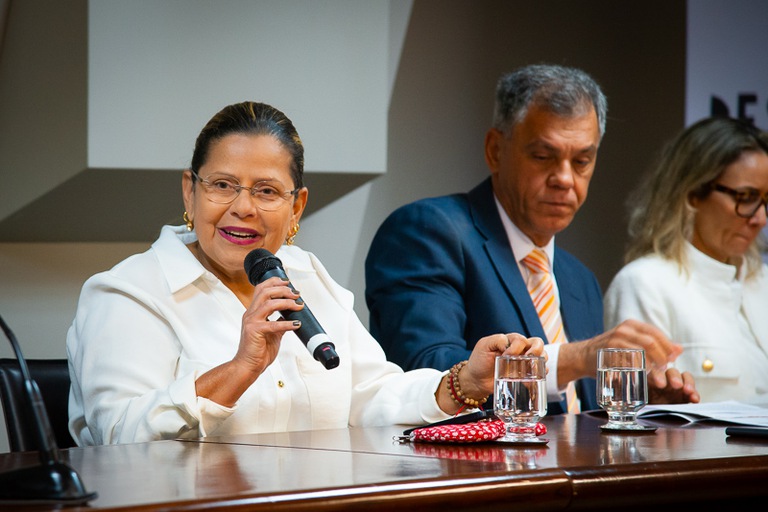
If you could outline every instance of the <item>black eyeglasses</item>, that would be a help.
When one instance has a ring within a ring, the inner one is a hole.
[[[718,183],[712,183],[710,187],[713,190],[727,194],[734,198],[736,203],[735,208],[735,213],[739,216],[745,218],[750,218],[755,215],[762,205],[766,211],[766,215],[768,215],[768,193],[762,196],[756,189],[736,190]]]

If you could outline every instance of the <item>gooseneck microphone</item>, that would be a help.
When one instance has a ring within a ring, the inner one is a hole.
[[[21,504],[44,503],[79,505],[96,498],[97,494],[86,491],[77,472],[67,464],[60,460],[58,448],[38,385],[32,378],[16,337],[0,315],[0,325],[12,345],[23,379],[23,394],[35,424],[35,433],[38,440],[40,465],[17,469],[0,474],[0,505],[11,503]]]
[[[279,311],[284,319],[293,321],[297,320],[301,322],[301,326],[294,332],[304,344],[316,360],[323,364],[326,369],[336,368],[339,364],[340,360],[334,346],[329,337],[320,325],[305,302],[304,307],[300,311],[286,310]],[[288,286],[295,292],[282,266],[282,261],[266,249],[260,248],[252,251],[245,257],[244,266],[249,280],[254,286],[272,277],[278,277],[288,282]],[[297,302],[304,303],[300,297]]]

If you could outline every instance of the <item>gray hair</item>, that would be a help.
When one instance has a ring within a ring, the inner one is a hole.
[[[532,104],[538,106],[559,116],[570,117],[587,114],[589,104],[594,108],[598,121],[600,139],[604,135],[607,112],[607,100],[600,87],[588,74],[579,69],[547,64],[538,64],[524,67],[501,76],[497,83],[493,122],[493,127],[508,135],[513,127],[523,120]]]

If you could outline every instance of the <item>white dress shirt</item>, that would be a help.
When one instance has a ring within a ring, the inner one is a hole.
[[[511,220],[497,198],[494,197],[495,202],[512,250],[524,281],[527,285],[530,275],[530,271],[522,261],[527,255],[537,247],[530,238],[521,231]],[[564,400],[565,388],[559,388],[557,367],[560,344],[551,344],[547,343],[544,347],[547,357],[547,365],[548,371],[546,380],[547,392],[547,399],[551,402]],[[551,268],[554,257],[555,245],[554,236],[546,246],[540,247],[546,254],[549,260]],[[559,291],[554,273],[552,273],[553,288],[557,308],[560,309]]]
[[[336,369],[326,370],[291,331],[283,336],[277,358],[230,409],[196,395],[195,379],[212,368],[232,359],[238,347],[244,306],[220,280],[202,266],[185,245],[196,239],[184,226],[166,226],[148,251],[129,257],[110,270],[91,277],[83,286],[76,314],[66,341],[72,381],[69,404],[71,432],[79,446],[247,433],[336,428],[361,425],[420,424],[449,417],[438,408],[434,394],[444,373],[429,368],[405,373],[387,360],[379,344],[372,338],[353,311],[353,294],[336,283],[315,256],[295,246],[283,246],[277,253],[288,276],[334,343],[341,362]]]
[[[750,401],[768,397],[768,268],[764,264],[761,274],[748,280],[738,273],[735,266],[719,262],[698,251],[692,244],[686,244],[687,272],[680,269],[677,263],[657,255],[647,255],[628,264],[617,274],[607,291],[605,299],[605,322],[608,329],[627,319],[638,319],[657,326],[674,342],[684,346],[684,351],[674,363],[676,368],[693,373],[702,400],[707,402],[729,400]]]

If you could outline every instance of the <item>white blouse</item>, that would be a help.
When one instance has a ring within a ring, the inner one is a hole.
[[[697,388],[703,401],[737,400],[742,401],[761,400],[768,397],[768,268],[764,264],[760,275],[748,280],[738,274],[735,266],[722,263],[711,258],[687,243],[688,275],[674,262],[655,255],[648,255],[630,263],[620,270],[607,290],[605,300],[605,328],[611,328],[626,319],[638,319],[655,325],[675,342],[683,346],[684,351],[675,362],[675,366],[682,371],[689,371],[694,375]]]
[[[387,360],[379,344],[372,338],[353,311],[353,294],[336,283],[315,256],[294,246],[283,246],[277,253],[289,278],[333,341],[341,361],[336,369],[326,370],[291,331],[283,336],[277,358],[231,409],[195,395],[195,380],[208,370],[231,359],[238,348],[244,306],[218,278],[204,268],[185,246],[196,239],[184,226],[164,226],[159,237],[148,251],[129,257],[110,270],[91,277],[83,286],[76,314],[66,341],[72,381],[69,404],[71,432],[79,446],[204,436],[394,424],[421,424],[449,417],[438,408],[434,394],[444,373],[427,368],[406,373]]]

